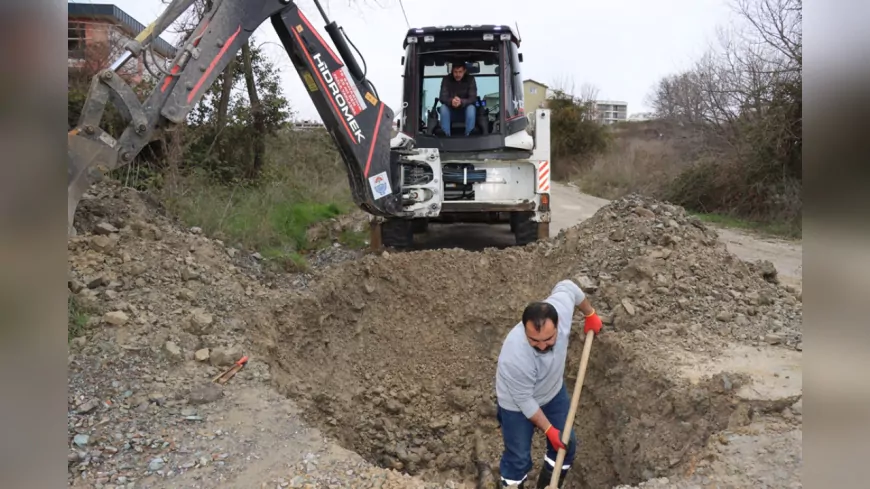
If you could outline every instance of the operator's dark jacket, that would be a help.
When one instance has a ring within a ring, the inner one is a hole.
[[[440,95],[441,103],[451,108],[450,102],[454,96],[458,96],[461,100],[463,106],[472,105],[476,102],[477,96],[477,91],[476,82],[473,76],[467,73],[463,77],[460,81],[456,81],[451,72],[442,81]]]

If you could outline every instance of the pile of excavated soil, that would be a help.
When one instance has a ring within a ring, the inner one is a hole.
[[[303,422],[296,406],[269,386],[271,372],[263,356],[248,341],[246,332],[259,317],[270,317],[275,295],[285,298],[295,288],[304,288],[309,276],[270,273],[261,260],[204,235],[197,228],[183,229],[135,191],[106,181],[87,193],[76,215],[77,236],[68,239],[69,290],[78,318],[87,318],[70,342],[68,364],[68,486],[73,487],[147,488],[152,487],[328,487],[429,488],[457,486],[426,483],[395,471],[384,470],[325,440],[322,433]],[[225,385],[210,381],[244,355],[249,355],[249,363]],[[341,247],[319,256],[323,263],[343,258]]]
[[[635,197],[613,202],[587,221],[549,241],[520,248],[474,252],[450,250],[364,256],[338,247],[311,259],[316,268],[331,266],[325,273],[287,274],[270,269],[259,256],[178,225],[134,191],[102,183],[83,199],[77,219],[78,236],[69,240],[70,292],[91,319],[70,345],[68,423],[70,485],[74,487],[221,487],[225,485],[285,487],[454,487],[475,477],[473,432],[482,432],[482,457],[496,468],[503,444],[495,427],[494,372],[501,341],[528,301],[542,298],[559,279],[576,278],[605,319],[606,330],[595,342],[576,424],[581,444],[567,487],[608,487],[673,475],[695,465],[711,433],[750,427],[752,407],[735,394],[746,379],[729,373],[691,383],[680,373],[680,362],[716,364],[716,355],[734,343],[765,348],[801,348],[801,298],[778,285],[772,267],[744,263],[731,256],[710,230],[678,208]],[[209,380],[245,353],[252,361],[225,386]],[[570,390],[580,357],[583,336],[577,323],[567,372]],[[367,462],[325,444],[320,431],[360,454]],[[535,464],[542,463],[543,438],[535,437]],[[275,397],[267,387],[274,384],[296,403]],[[733,437],[733,451],[749,442]],[[399,471],[421,476],[430,482],[404,476]]]
[[[581,442],[576,467],[568,478],[568,487],[606,487],[669,475],[690,461],[710,434],[729,425],[743,407],[734,393],[745,378],[721,374],[693,384],[680,375],[674,362],[688,354],[713,358],[727,345],[736,343],[799,349],[801,338],[801,298],[780,285],[770,264],[747,264],[730,254],[712,231],[679,208],[632,195],[607,205],[586,221],[549,241],[520,248],[475,252],[449,250],[368,256],[332,269],[317,280],[307,295],[276,303],[272,316],[256,322],[260,343],[272,356],[272,376],[282,392],[307,407],[306,417],[372,462],[437,480],[474,479],[472,432],[481,428],[488,459],[497,466],[502,444],[495,422],[494,374],[501,342],[527,302],[543,298],[558,280],[575,277],[605,320],[605,330],[595,341],[576,425]],[[571,389],[580,357],[582,332],[578,323],[569,353],[568,380]],[[539,468],[543,454],[543,437],[535,436],[535,464]]]

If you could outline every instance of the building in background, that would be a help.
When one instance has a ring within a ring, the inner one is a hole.
[[[76,3],[68,2],[68,68],[71,72],[80,71],[84,77],[90,77],[108,66],[123,53],[125,43],[134,38],[147,27],[113,4],[85,3]],[[152,45],[154,58],[146,51],[148,64],[158,63],[167,70],[168,61],[174,58],[177,49],[162,38],[158,38]],[[132,84],[137,84],[143,80],[154,78],[146,68],[142,55],[137,59],[130,60],[120,73]],[[159,77],[160,72],[158,67],[153,65],[149,68]]]
[[[628,121],[635,122],[649,121],[654,119],[654,114],[651,112],[640,112],[632,114],[628,117]]]
[[[627,102],[617,101],[600,100],[596,101],[592,104],[591,117],[603,124],[612,124],[628,120]],[[548,105],[548,100],[551,96],[552,92],[546,84],[537,81],[533,79],[527,79],[523,81],[524,87],[524,105],[527,114],[532,114],[537,108],[546,108]],[[534,123],[533,118],[530,118],[530,125]]]
[[[315,121],[305,119],[307,120],[301,120],[295,121],[291,123],[290,128],[293,131],[304,131],[321,130],[325,130],[325,125],[320,121]]]
[[[545,108],[547,103],[548,86],[547,85],[532,79],[527,79],[523,81],[524,91],[524,106],[526,111],[530,113],[539,108]]]
[[[532,79],[527,79],[523,81],[524,93],[524,108],[529,120],[529,126],[532,130],[535,122],[534,113],[538,108],[546,108],[549,88],[547,85]]]
[[[627,103],[619,101],[596,101],[594,113],[597,120],[603,124],[614,124],[614,123],[627,121],[628,118]]]

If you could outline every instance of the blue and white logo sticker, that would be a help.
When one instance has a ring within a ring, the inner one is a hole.
[[[392,193],[390,184],[386,172],[382,172],[373,176],[369,177],[369,181],[375,200],[379,199]]]

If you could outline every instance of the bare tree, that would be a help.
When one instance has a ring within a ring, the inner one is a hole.
[[[594,84],[588,83],[584,83],[581,87],[579,96],[579,100],[584,104],[593,103],[597,101],[600,90]]]
[[[766,53],[774,63],[779,64],[781,60],[775,60],[780,57],[788,61],[781,64],[781,69],[791,72],[800,72],[802,65],[802,0],[734,0],[733,7],[744,20],[752,26],[746,39],[750,42],[764,46]]]
[[[701,122],[703,101],[701,85],[701,75],[694,70],[664,77],[657,83],[647,98],[656,117],[667,119],[686,124],[696,124]]]
[[[551,88],[555,96],[562,99],[569,99],[572,104],[582,108],[582,116],[584,120],[594,120],[596,117],[596,103],[598,99],[599,89],[594,84],[587,82],[583,83],[580,88],[579,93],[576,90],[576,84],[571,76],[560,75],[551,82]]]
[[[720,32],[718,47],[711,49],[688,71],[661,79],[653,89],[649,99],[657,116],[689,124],[700,124],[722,135],[737,136],[737,122],[762,117],[775,101],[781,98],[783,85],[800,83],[801,65],[800,0],[734,0],[736,13],[744,22],[736,30]]]
[[[717,44],[713,46],[686,71],[662,78],[651,90],[649,100],[657,117],[677,122],[699,134],[702,151],[709,156],[699,170],[683,180],[679,191],[672,196],[674,200],[749,216],[788,216],[799,221],[801,203],[800,198],[802,130],[802,0],[730,0],[738,21],[733,28],[720,31]]]
[[[575,91],[575,84],[573,77],[564,75],[559,75],[552,80],[550,86],[551,90],[555,93],[560,95],[565,94],[573,95]]]

